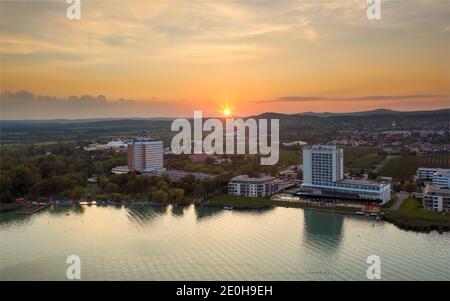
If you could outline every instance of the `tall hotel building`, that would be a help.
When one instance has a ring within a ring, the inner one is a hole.
[[[163,170],[163,141],[155,140],[135,140],[128,142],[128,150],[127,154],[128,164],[128,168],[130,171],[149,172],[159,171]]]
[[[302,190],[297,195],[330,198],[349,199],[369,201],[383,204],[390,200],[391,194],[390,183],[385,181],[373,181],[344,179],[343,150],[335,146],[323,145],[318,145],[303,149],[303,182],[301,186]]]
[[[338,148],[335,146],[329,146],[319,145],[312,148],[304,148],[303,153],[303,158],[304,172],[303,176],[305,184],[322,185],[332,183],[343,179],[343,150]]]

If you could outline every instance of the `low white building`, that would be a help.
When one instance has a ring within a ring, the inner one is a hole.
[[[283,145],[286,146],[303,146],[307,145],[307,142],[301,141],[294,141],[290,142],[284,142]]]
[[[450,171],[450,169],[433,168],[419,167],[417,171],[417,178],[423,181],[431,181],[433,180],[433,176],[436,172],[441,171]]]
[[[274,177],[269,176],[265,176],[257,178],[252,178],[246,175],[241,175],[235,177],[231,179],[228,185],[228,194],[232,196],[260,197],[269,196],[278,192],[284,188],[284,182]]]
[[[126,149],[127,147],[127,142],[125,142],[121,140],[113,140],[109,142],[106,145],[112,148],[119,148]]]
[[[344,179],[332,183],[316,185],[301,184],[302,190],[296,195],[302,196],[306,196],[343,199],[377,202],[383,205],[391,199],[391,187],[390,182],[386,181],[349,180],[348,179]]]
[[[122,150],[126,150],[127,148],[127,143],[120,140],[113,140],[105,144],[101,144],[97,143],[91,144],[85,147],[84,146],[84,150],[89,151],[103,151],[112,149],[117,151]]]
[[[218,176],[217,174],[213,174],[200,172],[192,172],[183,170],[167,169],[163,169],[161,170],[146,172],[144,173],[149,175],[164,176],[168,176],[171,181],[180,180],[185,177],[191,175],[197,180],[200,181],[204,181],[213,179]]]
[[[113,168],[112,167],[111,173],[119,175],[122,174],[126,174],[130,172],[130,168],[129,170],[128,166],[117,166]]]
[[[450,189],[439,188],[433,185],[429,185],[424,189],[423,196],[423,206],[425,210],[441,212],[441,211],[445,211],[449,212],[450,206]]]
[[[450,189],[450,169],[439,169],[433,174],[432,181],[433,186],[434,186],[441,189]]]
[[[436,211],[438,212],[445,211],[449,212],[450,204],[450,169],[441,169],[419,168],[418,173],[421,172],[423,176],[426,176],[428,180],[432,180],[432,184],[426,187],[423,192],[423,206],[425,210]],[[430,175],[431,172],[433,172],[431,176]]]

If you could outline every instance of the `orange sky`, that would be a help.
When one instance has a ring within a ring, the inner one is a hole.
[[[244,116],[269,111],[293,113],[309,111],[356,111],[384,108],[403,110],[428,110],[449,107],[450,83],[450,1],[382,1],[382,20],[369,21],[366,17],[366,0],[319,1],[119,1],[81,1],[82,20],[70,21],[65,17],[66,1],[39,1],[1,2],[1,70],[2,118],[51,118],[55,116],[75,118],[108,117],[119,115],[146,117],[159,116],[191,116],[194,109],[201,109],[208,115],[215,115],[227,103],[236,114]],[[99,101],[89,110],[90,100],[104,94],[106,98]],[[42,107],[42,111],[30,110],[29,103]],[[65,105],[72,94],[77,96],[69,105]],[[121,99],[133,100],[128,102],[115,103]],[[90,96],[76,103],[84,95]]]

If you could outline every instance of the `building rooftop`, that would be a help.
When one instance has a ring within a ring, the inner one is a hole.
[[[446,177],[450,176],[450,169],[437,169],[435,174],[434,172],[434,176],[439,176]]]
[[[257,178],[250,177],[247,175],[240,175],[231,179],[232,183],[233,181],[248,182],[263,182],[273,180],[277,179],[276,178],[271,176],[264,176]]]
[[[361,180],[343,179],[338,181],[337,182],[337,183],[350,184],[357,185],[361,185],[377,187],[383,186],[389,184],[389,182],[387,181],[377,181]]]
[[[450,171],[450,169],[437,168],[427,167],[419,167],[418,170],[421,171]]]
[[[433,193],[446,194],[450,194],[450,189],[442,188],[440,188],[434,185],[429,185],[424,189],[424,193]]]
[[[122,147],[126,146],[127,143],[123,141],[119,140],[113,140],[109,142],[106,145],[113,147]]]
[[[319,150],[335,150],[337,149],[336,145],[312,145],[314,146],[305,147],[306,149]]]
[[[146,139],[142,138],[136,138],[128,141],[129,145],[131,143],[135,143],[152,142],[162,142],[162,140],[149,138]]]

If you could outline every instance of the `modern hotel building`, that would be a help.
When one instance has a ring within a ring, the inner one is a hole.
[[[139,139],[128,142],[128,153],[127,151],[128,169],[131,171],[148,172],[159,171],[163,170],[163,141],[157,140],[143,139]]]
[[[323,145],[317,145],[303,149],[303,182],[301,186],[302,190],[297,194],[300,195],[318,197],[348,199],[369,201],[383,204],[390,200],[391,196],[391,187],[389,181],[370,181],[362,180],[344,179],[344,169],[343,158],[344,154],[342,149],[335,146]]]

